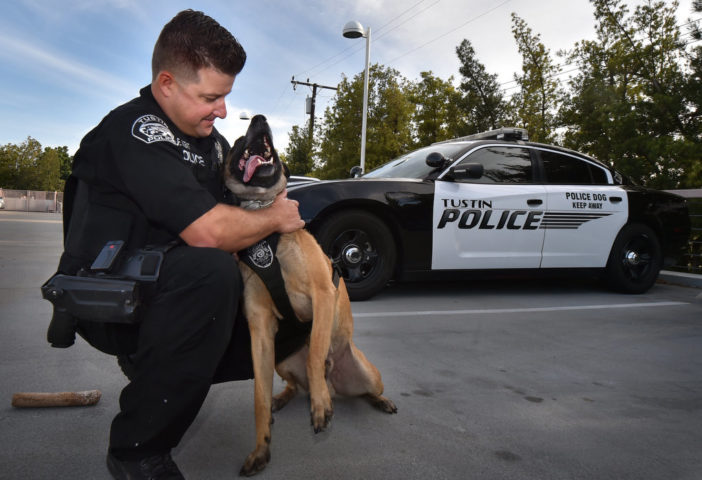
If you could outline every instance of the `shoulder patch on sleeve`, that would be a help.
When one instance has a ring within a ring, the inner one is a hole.
[[[140,117],[135,121],[132,127],[132,135],[136,138],[148,144],[161,141],[165,141],[176,145],[177,143],[173,134],[167,125],[162,119],[155,115],[147,114]]]

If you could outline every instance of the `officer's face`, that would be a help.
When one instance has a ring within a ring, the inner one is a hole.
[[[170,99],[171,112],[166,112],[173,121],[183,133],[195,137],[205,137],[211,134],[216,118],[226,118],[225,98],[231,91],[235,77],[220,72],[211,68],[203,68],[198,71],[198,79],[191,81],[175,79],[171,91],[172,95]]]

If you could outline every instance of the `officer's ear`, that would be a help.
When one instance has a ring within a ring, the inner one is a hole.
[[[172,73],[166,70],[161,70],[157,75],[153,83],[152,87],[155,91],[156,97],[160,96],[163,98],[167,98],[173,95],[174,90],[177,86],[176,84],[175,77]]]

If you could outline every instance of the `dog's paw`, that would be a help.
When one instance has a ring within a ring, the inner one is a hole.
[[[398,410],[394,403],[389,399],[380,395],[376,396],[372,395],[367,395],[366,397],[371,404],[375,407],[387,413],[392,414],[397,413]]]
[[[333,415],[333,408],[329,407],[330,408],[321,408],[311,411],[311,423],[313,427],[315,433],[319,433],[328,427],[331,422]]]
[[[258,473],[265,468],[265,467],[270,460],[270,450],[268,445],[256,448],[247,458],[240,471],[240,476],[252,476]]]

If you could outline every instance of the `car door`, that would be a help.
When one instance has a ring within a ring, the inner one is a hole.
[[[620,229],[627,222],[628,208],[628,197],[621,187],[613,185],[611,172],[594,162],[561,152],[545,149],[539,149],[534,151],[540,160],[544,177],[548,208],[541,223],[541,227],[545,233],[542,263],[542,268],[557,268],[574,267],[597,268],[605,266],[613,243]]]
[[[472,269],[539,268],[545,231],[538,229],[546,203],[545,186],[534,184],[534,168],[529,150],[521,146],[504,144],[478,146],[451,168],[456,172],[472,164],[482,165],[483,173],[479,178],[459,178],[448,169],[436,180],[433,213],[432,269]]]

